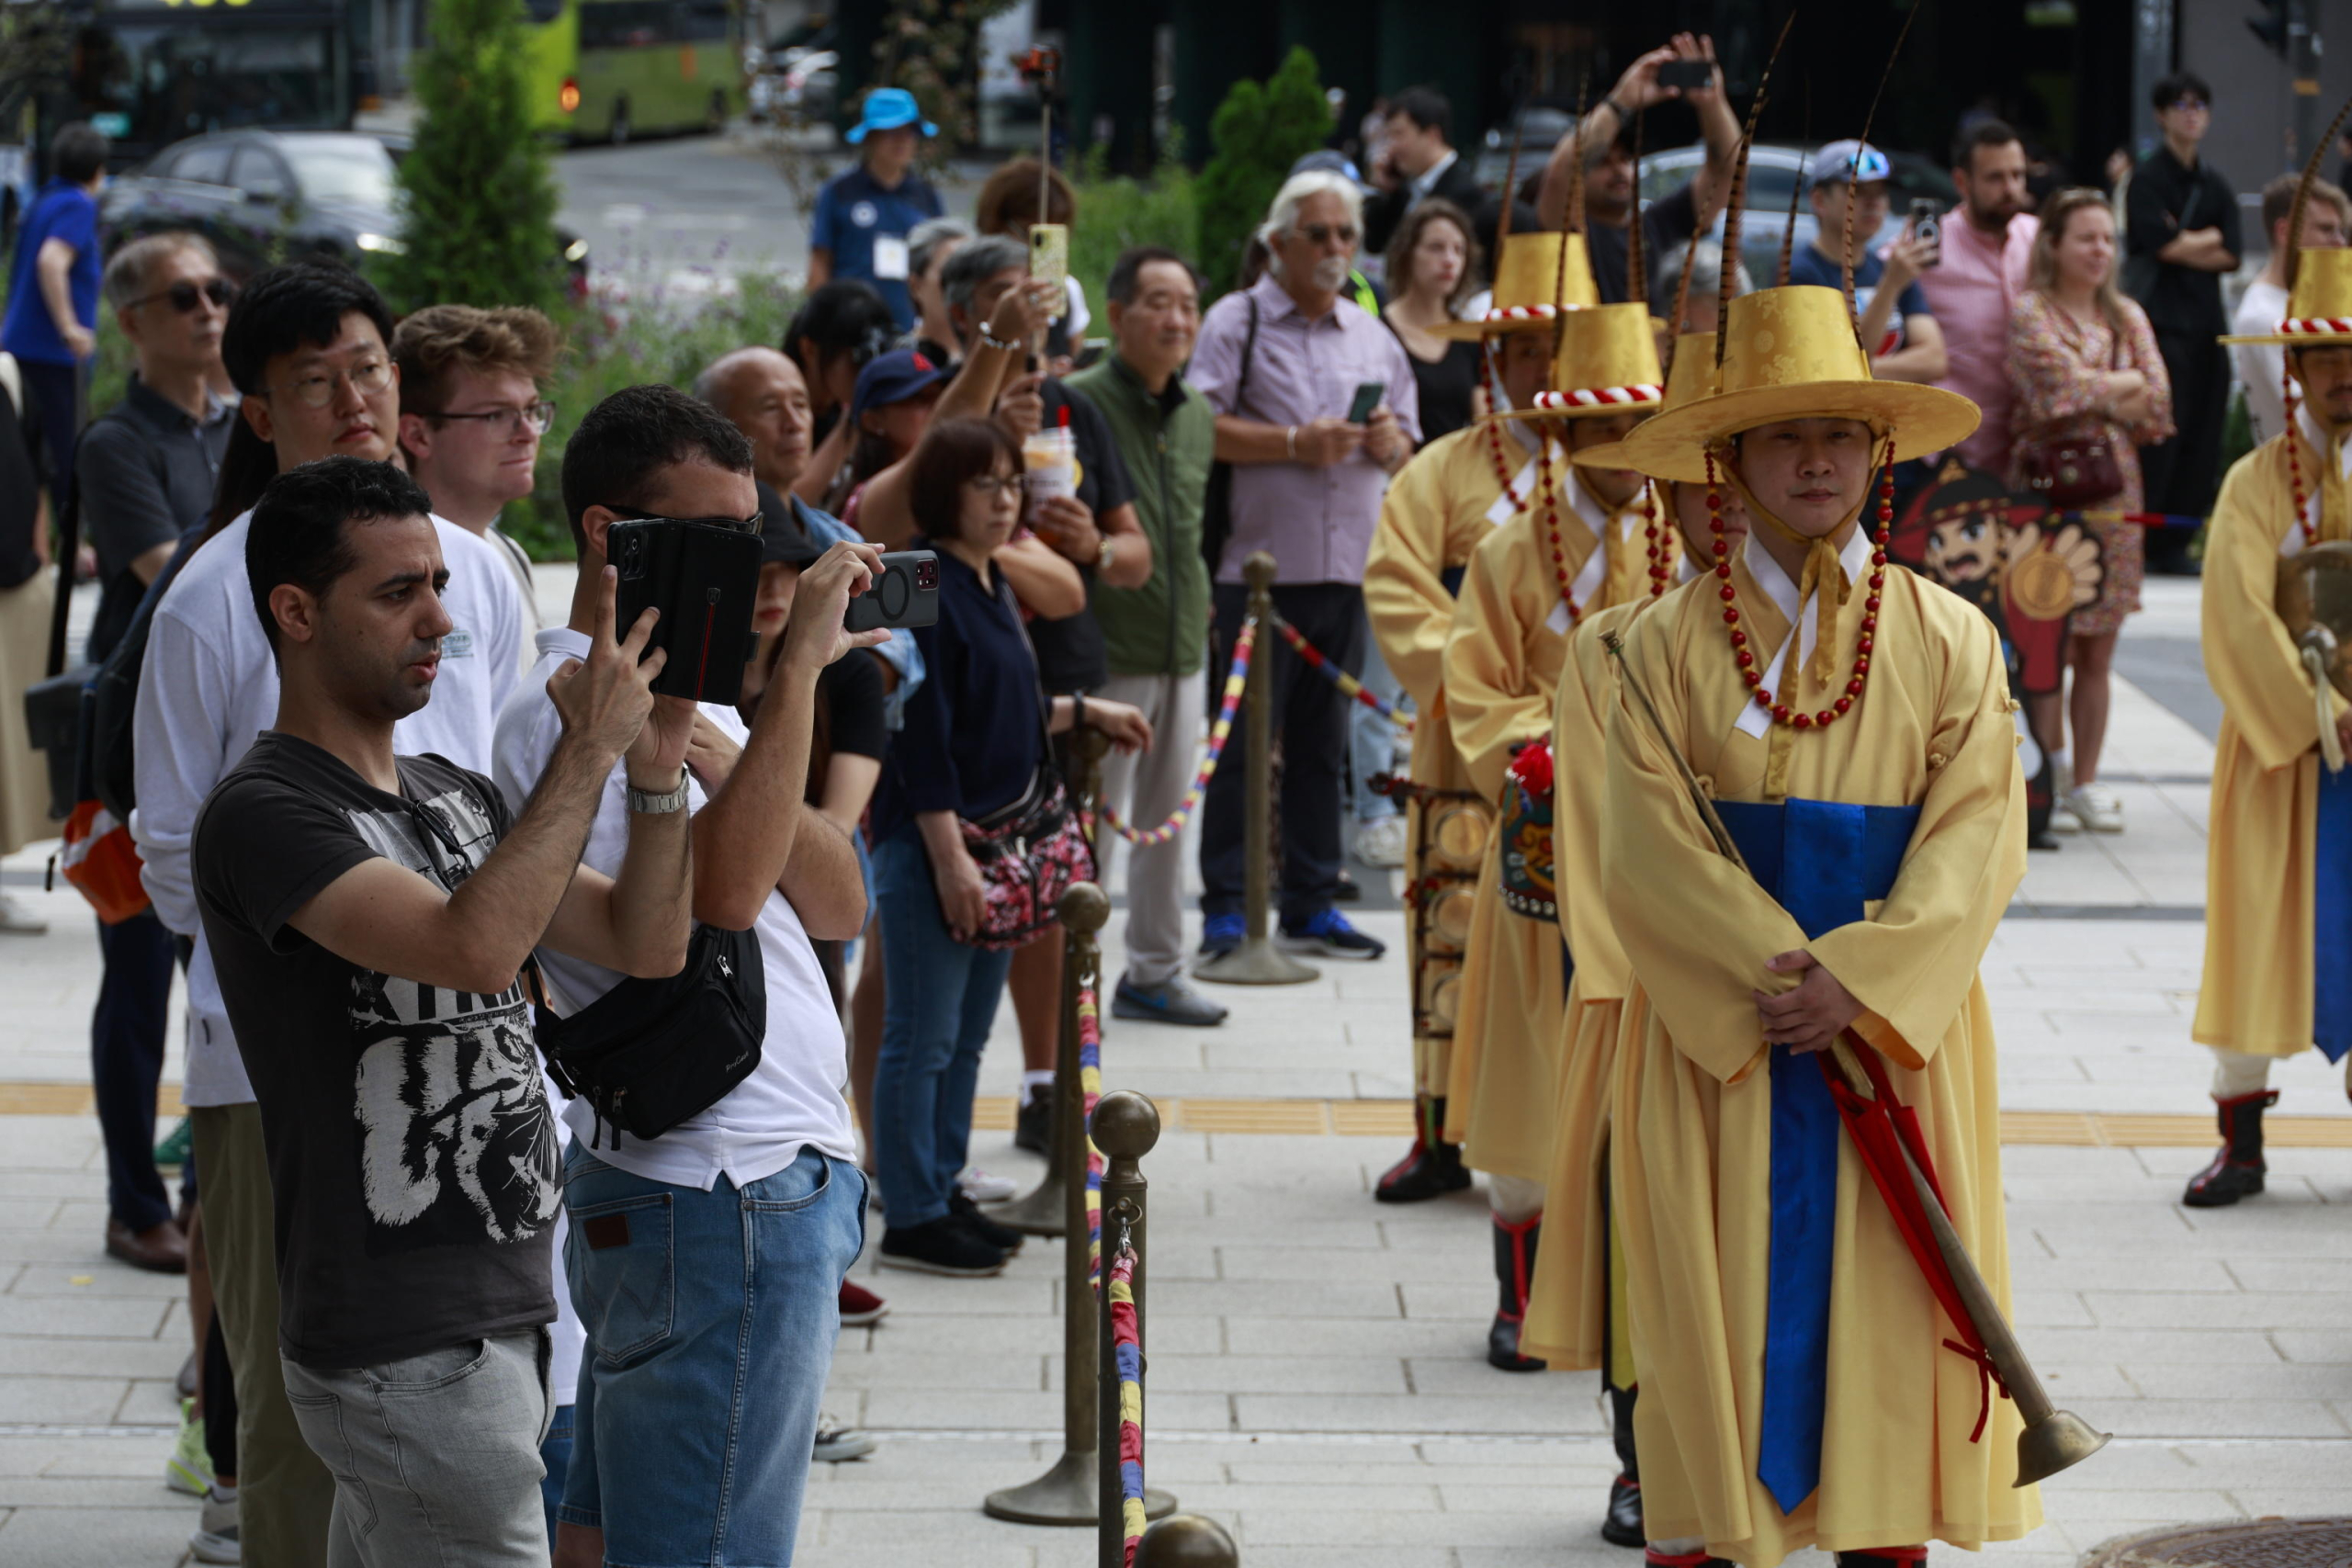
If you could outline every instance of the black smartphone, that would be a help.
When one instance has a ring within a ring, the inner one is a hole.
[[[1929,198],[1913,198],[1910,207],[1910,224],[1915,239],[1930,251],[1927,265],[1932,265],[1939,263],[1940,217],[1937,203]]]
[[[760,536],[739,529],[674,520],[616,522],[608,530],[607,557],[618,570],[616,634],[624,637],[646,607],[661,611],[646,649],[665,649],[669,659],[652,683],[655,694],[732,705],[739,699],[741,675],[753,649],[753,613],[762,558]]]
[[[850,598],[844,618],[845,628],[854,632],[880,628],[915,627],[934,625],[938,617],[939,565],[936,554],[929,549],[882,553],[881,570],[865,592]]]
[[[1713,84],[1714,64],[1703,59],[1690,60],[1679,59],[1663,63],[1658,70],[1657,79],[1659,86],[1687,90],[1706,88]]]
[[[1347,417],[1347,423],[1359,425],[1366,423],[1379,406],[1386,391],[1385,382],[1365,381],[1356,387]]]

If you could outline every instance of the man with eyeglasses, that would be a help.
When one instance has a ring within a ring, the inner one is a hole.
[[[261,1118],[199,919],[190,856],[197,817],[207,796],[277,716],[280,682],[252,595],[244,557],[252,506],[273,477],[316,459],[340,456],[389,461],[398,428],[399,372],[388,350],[392,319],[379,293],[357,275],[339,266],[304,262],[255,274],[231,307],[220,344],[223,365],[243,398],[222,468],[209,530],[154,606],[132,724],[136,806],[130,826],[143,859],[142,881],[164,926],[193,943],[187,967],[188,1026],[184,1089],[203,1188],[205,1238],[219,1314],[238,1399],[239,1515],[244,1560],[257,1568],[325,1562],[334,1483],[296,1427],[280,1371],[274,1220]],[[439,640],[430,703],[397,722],[395,748],[404,754],[436,753],[460,768],[488,774],[497,709],[519,682],[523,636],[519,596],[499,552],[467,529],[432,518],[449,582],[438,598],[451,626]]]
[[[525,307],[481,308],[444,303],[404,317],[393,336],[390,351],[401,374],[400,442],[413,474],[432,499],[435,513],[497,546],[518,583],[526,622],[534,632],[545,625],[537,608],[529,557],[521,545],[496,526],[502,508],[533,491],[540,440],[551,423],[554,407],[541,397],[540,385],[551,373],[561,344],[559,330],[542,312]]]
[[[2243,252],[2238,198],[2226,177],[2199,153],[2211,120],[2211,90],[2201,78],[2183,71],[2158,81],[2151,96],[2163,141],[2132,173],[2127,187],[2122,287],[2144,307],[2170,378],[2177,435],[2140,453],[2149,511],[2203,516],[2211,507],[2218,477],[2221,435],[2231,381],[2227,352],[2217,340],[2230,330],[2222,278],[2235,270]],[[2151,536],[2152,555],[2161,536]]]

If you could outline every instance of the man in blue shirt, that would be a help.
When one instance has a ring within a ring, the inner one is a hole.
[[[1917,282],[1922,268],[1935,265],[1936,252],[1907,227],[1883,254],[1871,248],[1889,211],[1889,163],[1882,150],[1848,139],[1826,144],[1812,156],[1807,175],[1817,231],[1813,242],[1792,256],[1791,283],[1842,287],[1840,250],[1847,231],[1848,202],[1852,201],[1855,303],[1874,379],[1933,383],[1947,374],[1948,359],[1942,334]]]
[[[863,148],[860,164],[829,182],[820,192],[812,222],[808,285],[811,290],[837,277],[871,282],[888,302],[900,333],[911,328],[916,315],[907,284],[910,274],[908,234],[918,223],[944,213],[938,193],[910,170],[919,139],[936,135],[937,126],[923,119],[911,92],[885,86],[867,95],[861,121],[847,132],[847,141]]]
[[[97,235],[97,191],[103,182],[109,142],[104,134],[84,121],[61,128],[51,147],[53,174],[24,219],[12,266],[5,320],[0,321],[0,349],[18,360],[27,398],[49,450],[51,495],[60,514],[72,486],[72,452],[78,422],[77,367],[95,356],[101,262]]]

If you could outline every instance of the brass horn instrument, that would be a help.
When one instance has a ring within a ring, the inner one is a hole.
[[[2352,542],[2332,541],[2312,546],[2280,561],[2274,604],[2312,682],[2322,759],[2331,773],[2342,772],[2346,760],[2329,697],[2330,688],[2352,701]]]

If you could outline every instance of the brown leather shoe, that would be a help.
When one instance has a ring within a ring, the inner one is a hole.
[[[108,1219],[104,1247],[108,1255],[139,1269],[160,1273],[185,1274],[188,1265],[186,1235],[175,1222],[168,1220],[134,1234],[119,1220]]]

